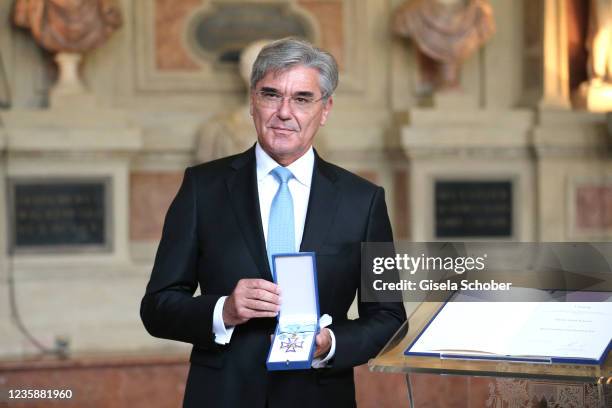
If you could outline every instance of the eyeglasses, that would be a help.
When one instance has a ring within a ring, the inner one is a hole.
[[[316,103],[324,99],[324,97],[316,99],[312,97],[302,95],[286,96],[273,91],[264,90],[260,90],[255,93],[257,103],[262,107],[278,109],[282,104],[285,98],[289,99],[289,104],[292,110],[301,111],[308,111],[315,106]]]

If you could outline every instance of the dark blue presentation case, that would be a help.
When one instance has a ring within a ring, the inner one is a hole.
[[[403,355],[410,356],[437,357],[443,359],[476,360],[501,361],[535,363],[546,364],[568,364],[591,365],[602,365],[612,348],[612,338],[608,338],[607,345],[602,348],[597,358],[593,358],[574,356],[535,355],[510,355],[487,353],[467,353],[463,354],[457,351],[450,352],[440,351],[432,351],[428,352],[420,351],[412,351],[412,349],[422,336],[426,333],[428,329],[443,310],[452,302],[452,297],[451,300],[444,303],[406,349]],[[612,311],[612,293],[608,292],[572,292],[571,295],[576,295],[583,301],[586,299],[592,298],[594,302],[599,302],[603,299],[608,298],[604,301],[610,304]],[[609,327],[612,327],[612,320],[609,320]],[[484,303],[476,303],[485,307]],[[452,332],[447,334],[452,337]],[[458,291],[455,296],[461,293]]]
[[[266,365],[268,370],[294,370],[311,368],[312,360],[316,346],[315,337],[319,330],[319,308],[315,252],[302,252],[299,253],[276,254],[272,256],[273,274],[273,280],[281,287],[281,307],[278,317],[277,325],[267,359]]]

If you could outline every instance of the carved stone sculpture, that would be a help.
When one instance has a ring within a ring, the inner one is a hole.
[[[196,157],[199,162],[208,161],[244,151],[256,142],[255,131],[249,109],[250,97],[250,79],[252,66],[261,49],[271,41],[265,40],[253,42],[241,52],[239,70],[242,78],[247,88],[247,102],[230,113],[222,113],[208,120],[199,130],[198,143]]]
[[[120,11],[113,0],[17,0],[15,4],[14,21],[16,25],[29,29],[37,42],[47,50],[55,53],[60,52],[83,53],[99,46],[121,25],[122,21]]]
[[[59,68],[59,77],[57,82],[51,90],[50,95],[51,105],[57,107],[63,104],[78,106],[89,105],[96,105],[93,96],[87,93],[78,75],[78,68],[83,54],[101,45],[122,23],[121,13],[114,0],[16,0],[13,16],[16,25],[30,30],[37,43],[48,51],[56,54],[55,59]]]
[[[408,0],[397,8],[394,13],[392,27],[394,33],[401,37],[410,38],[415,42],[421,52],[441,65],[441,77],[438,82],[440,88],[450,88],[458,86],[461,63],[488,40],[495,33],[495,26],[493,12],[488,0]]]

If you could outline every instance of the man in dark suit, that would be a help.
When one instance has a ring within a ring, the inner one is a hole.
[[[150,281],[141,305],[141,316],[147,330],[154,336],[191,343],[193,347],[184,403],[188,407],[287,407],[346,407],[355,405],[352,367],[365,362],[380,350],[406,318],[402,303],[359,302],[359,319],[348,320],[347,312],[360,286],[360,242],[392,242],[392,233],[384,199],[383,189],[321,159],[312,148],[312,141],[319,127],[325,123],[333,104],[332,95],[338,80],[337,65],[332,56],[303,41],[287,39],[272,43],[263,49],[254,64],[251,80],[251,110],[258,139],[256,145],[244,153],[188,168],[181,187],[168,212]],[[316,351],[312,369],[268,372],[265,363],[283,294],[272,281],[268,256],[273,252],[282,234],[282,242],[295,251],[313,251],[316,255],[320,312],[333,317],[333,324],[320,330],[316,338]],[[279,218],[288,214],[293,222],[282,221],[279,229]],[[202,295],[193,297],[199,284]],[[279,206],[290,211],[279,212]]]

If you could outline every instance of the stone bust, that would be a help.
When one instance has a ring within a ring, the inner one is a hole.
[[[461,63],[488,40],[494,34],[495,26],[492,8],[487,0],[408,0],[399,6],[394,12],[392,24],[392,29],[395,34],[401,37],[410,38],[415,42],[421,52],[441,65],[440,88],[451,88],[457,86]]]
[[[201,126],[198,132],[198,144],[196,154],[197,162],[203,162],[212,160],[241,152],[252,146],[256,140],[254,125],[249,111],[250,97],[250,79],[252,66],[258,54],[265,45],[271,41],[262,40],[251,43],[240,53],[239,73],[245,84],[247,91],[246,103],[229,113],[223,113],[213,117]]]
[[[16,0],[13,18],[16,25],[30,30],[34,38],[42,47],[51,52],[83,53],[100,46],[122,23],[120,11],[114,0]]]

